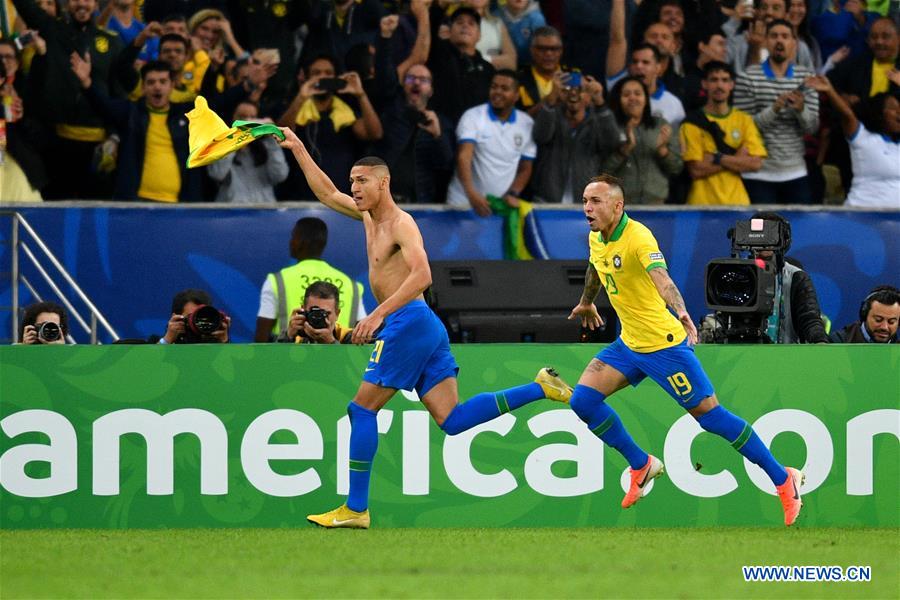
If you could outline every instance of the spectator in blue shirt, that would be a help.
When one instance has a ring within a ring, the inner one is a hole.
[[[819,44],[823,61],[843,46],[850,47],[850,58],[865,55],[867,48],[867,36],[873,22],[879,15],[865,10],[862,0],[833,0],[830,9],[811,20],[812,32]]]
[[[532,36],[537,29],[546,25],[546,21],[537,0],[507,0],[506,4],[498,9],[496,13],[504,22],[517,52],[519,66],[524,66],[530,64],[530,47]]]
[[[99,17],[98,24],[107,28],[117,33],[126,47],[143,31],[145,25],[137,16],[135,5],[135,0],[110,0]],[[142,62],[154,60],[158,57],[159,45],[159,39],[154,37],[147,40],[138,57]]]

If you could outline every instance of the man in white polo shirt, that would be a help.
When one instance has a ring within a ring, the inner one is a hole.
[[[532,163],[536,155],[536,146],[532,137],[533,120],[528,114],[515,108],[519,95],[519,83],[516,73],[510,70],[499,70],[493,75],[489,93],[489,102],[469,109],[463,114],[457,127],[458,150],[456,171],[448,189],[448,204],[454,206],[471,206],[479,216],[487,216],[492,213],[486,196],[490,195],[502,198],[509,206],[515,206],[532,173]]]

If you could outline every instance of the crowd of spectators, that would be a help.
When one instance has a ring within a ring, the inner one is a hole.
[[[893,3],[858,0],[737,0],[41,0],[0,0],[0,197],[5,201],[104,199],[157,202],[265,202],[312,199],[303,174],[272,140],[262,140],[204,169],[188,169],[188,113],[200,94],[222,118],[269,122],[293,128],[331,180],[347,186],[350,165],[363,155],[376,154],[388,161],[400,203],[448,203],[491,215],[491,202],[575,203],[588,178],[602,171],[622,178],[631,204],[722,205],[845,203],[852,206],[900,208],[900,14],[887,14]]]

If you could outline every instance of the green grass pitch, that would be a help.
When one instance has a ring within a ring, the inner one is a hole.
[[[896,529],[760,529],[740,528],[618,529],[423,529],[323,530],[303,527],[298,529],[144,530],[50,530],[0,532],[0,598],[126,598],[137,597],[220,598],[347,597],[386,598],[896,598],[900,597],[900,532]],[[871,565],[872,581],[867,583],[745,583],[741,571],[741,565]]]

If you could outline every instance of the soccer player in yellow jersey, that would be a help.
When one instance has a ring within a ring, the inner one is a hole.
[[[592,179],[583,193],[584,213],[590,226],[590,258],[584,292],[568,319],[580,319],[583,326],[594,329],[603,323],[593,303],[602,284],[621,322],[621,336],[594,357],[587,366],[573,392],[570,403],[572,409],[602,441],[622,454],[630,465],[630,487],[622,502],[623,508],[628,508],[640,500],[647,482],[664,473],[663,463],[637,446],[605,398],[630,384],[635,386],[648,376],[664,389],[707,430],[724,438],[740,453],[767,473],[775,485],[784,509],[786,526],[794,523],[802,505],[799,491],[804,476],[799,470],[779,464],[748,423],[718,404],[713,387],[693,351],[698,335],[681,295],[668,273],[665,260],[653,235],[647,227],[629,218],[624,209],[625,198],[619,181],[614,177],[603,175]]]

